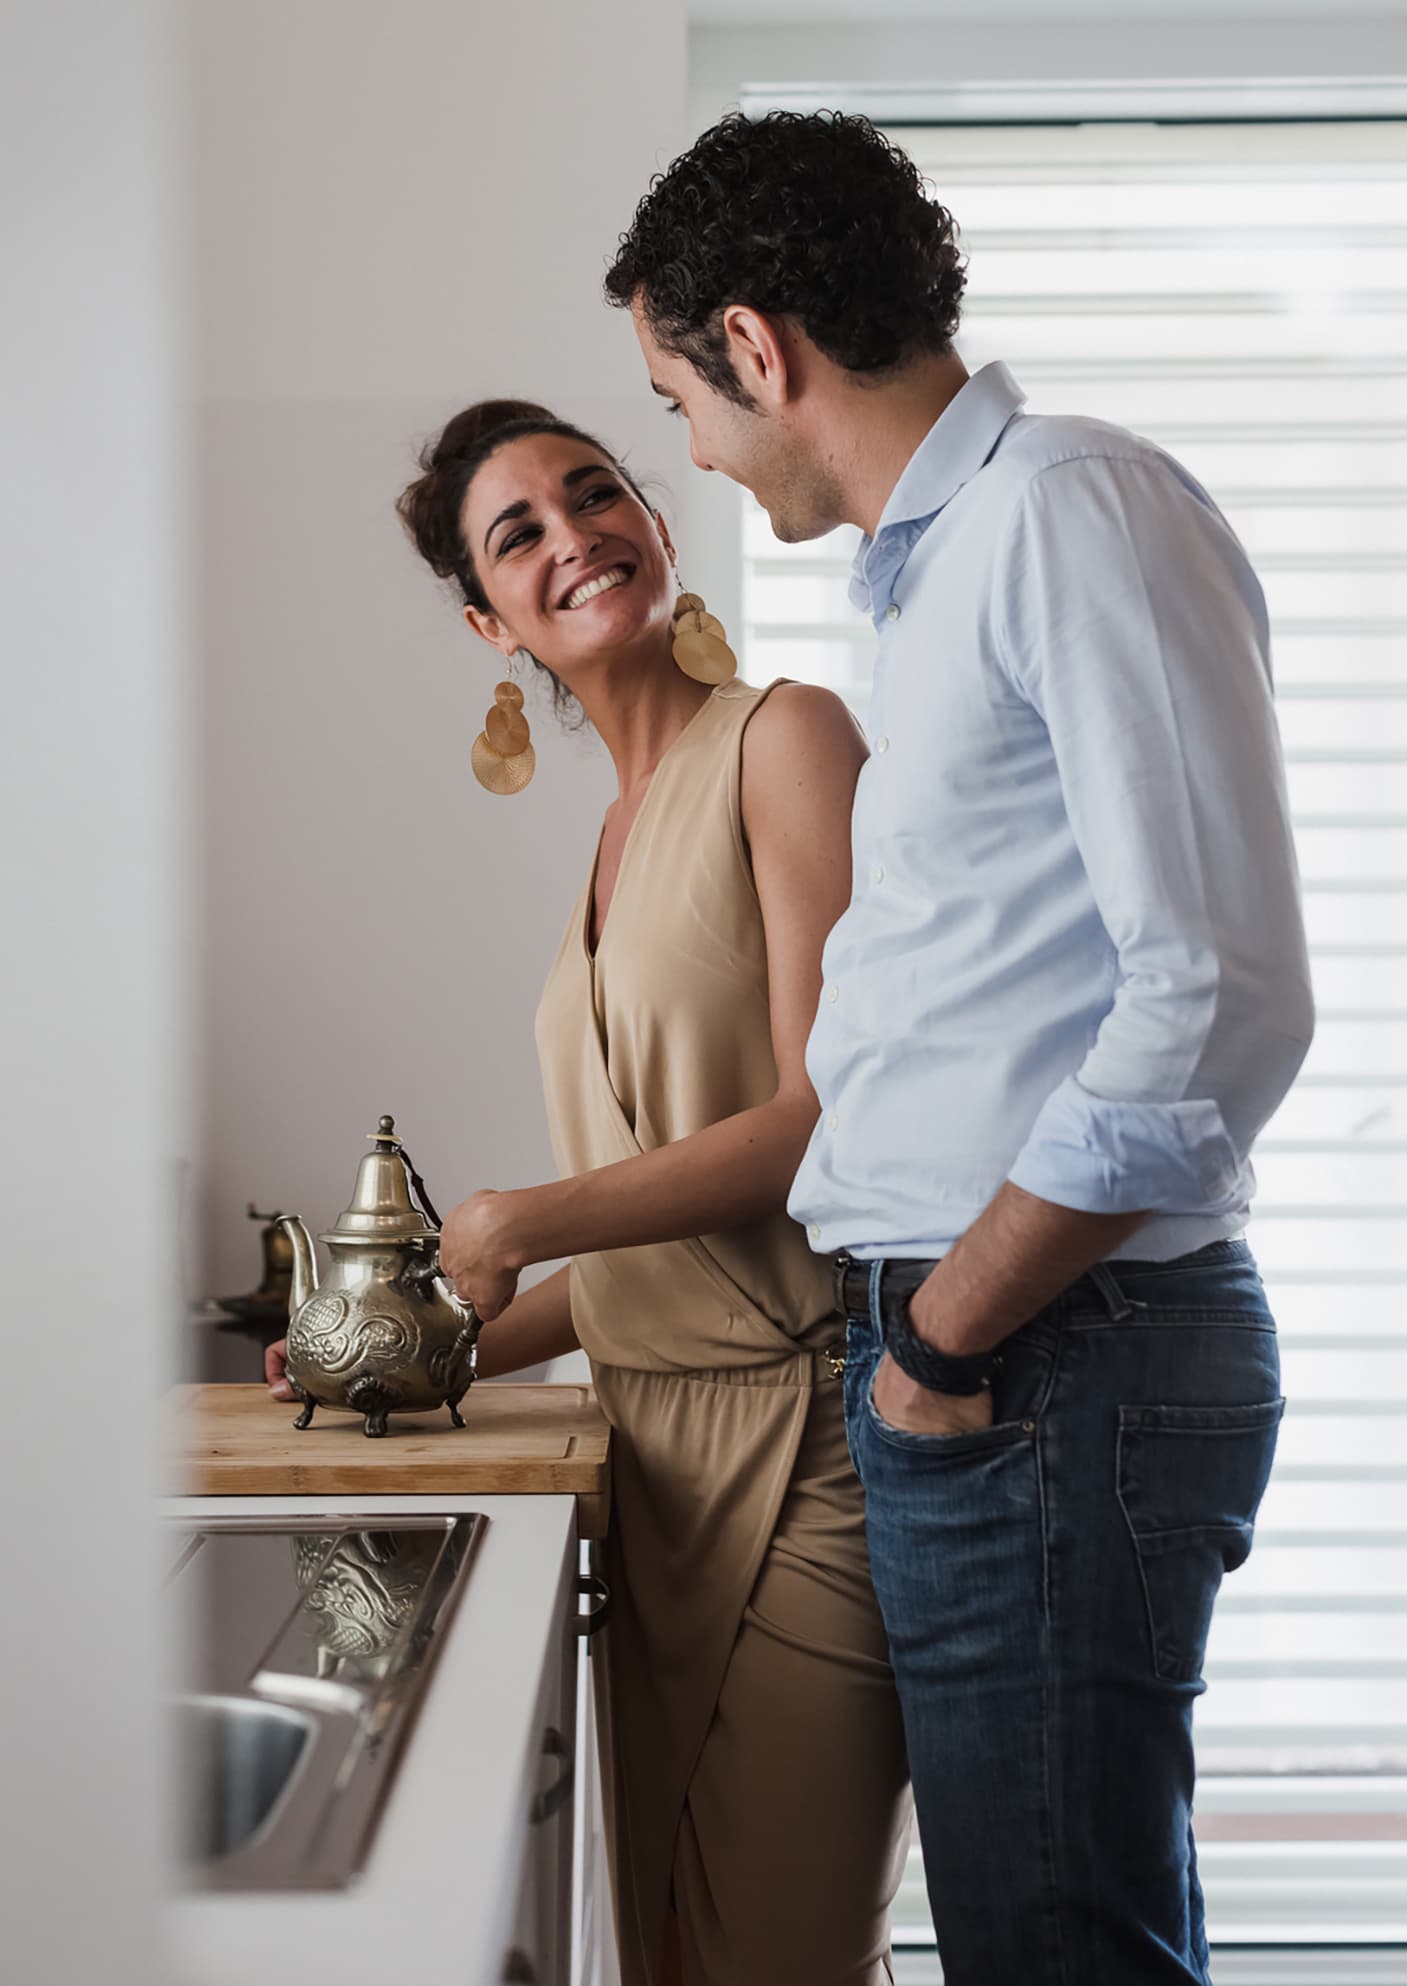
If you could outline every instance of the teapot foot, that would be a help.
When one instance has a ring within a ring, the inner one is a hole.
[[[454,1427],[463,1429],[466,1425],[466,1421],[459,1411],[459,1402],[463,1399],[466,1389],[458,1394],[447,1399],[446,1403]]]
[[[387,1414],[400,1404],[400,1397],[395,1388],[368,1374],[362,1374],[348,1387],[345,1398],[345,1405],[364,1416],[364,1435],[370,1438],[379,1438],[387,1433]]]
[[[303,1397],[305,1403],[302,1412],[292,1425],[299,1430],[305,1430],[311,1425],[314,1410],[318,1403],[310,1394],[304,1393]]]

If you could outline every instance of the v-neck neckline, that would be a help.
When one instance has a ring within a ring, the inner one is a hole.
[[[601,850],[605,829],[604,820],[598,837],[585,896],[584,908],[579,930],[580,944],[588,965],[593,971],[599,958],[625,869],[628,855],[657,784],[660,772],[668,759],[705,712],[713,707],[720,686],[715,687],[661,754],[650,776],[622,845],[611,900],[593,948],[591,941],[591,930]]]

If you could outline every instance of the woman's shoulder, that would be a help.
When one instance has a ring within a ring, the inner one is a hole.
[[[753,702],[744,737],[744,764],[750,757],[782,760],[794,752],[830,754],[838,753],[841,758],[858,761],[867,755],[867,745],[857,719],[836,692],[822,686],[781,679],[760,689],[749,689]]]
[[[868,751],[852,712],[834,692],[819,686],[784,682],[772,685],[744,731],[738,796],[743,834],[755,858],[762,840],[776,836],[778,845],[825,836],[832,821],[844,822],[846,836],[857,776]]]

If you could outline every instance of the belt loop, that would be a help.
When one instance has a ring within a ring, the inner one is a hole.
[[[882,1340],[885,1334],[885,1327],[882,1312],[881,1289],[885,1264],[884,1258],[878,1258],[870,1265],[869,1288],[870,1321]]]
[[[1134,1305],[1121,1290],[1114,1276],[1106,1264],[1099,1263],[1092,1266],[1087,1273],[1100,1295],[1111,1321],[1122,1322],[1134,1314]]]

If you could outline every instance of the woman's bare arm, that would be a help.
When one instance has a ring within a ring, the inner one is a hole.
[[[575,1352],[580,1347],[572,1322],[569,1292],[570,1265],[566,1265],[514,1299],[481,1333],[478,1349],[478,1377],[495,1378]]]
[[[850,815],[865,747],[847,710],[829,691],[791,684],[775,690],[747,728],[743,746],[742,809],[767,942],[771,1034],[779,1080],[768,1101],[663,1147],[600,1169],[524,1191],[476,1194],[451,1212],[442,1238],[441,1259],[487,1317],[508,1301],[520,1270],[532,1262],[604,1249],[684,1238],[748,1223],[780,1210],[815,1124],[818,1106],[803,1063],[806,1041],[819,999],[823,942],[850,898]]]

